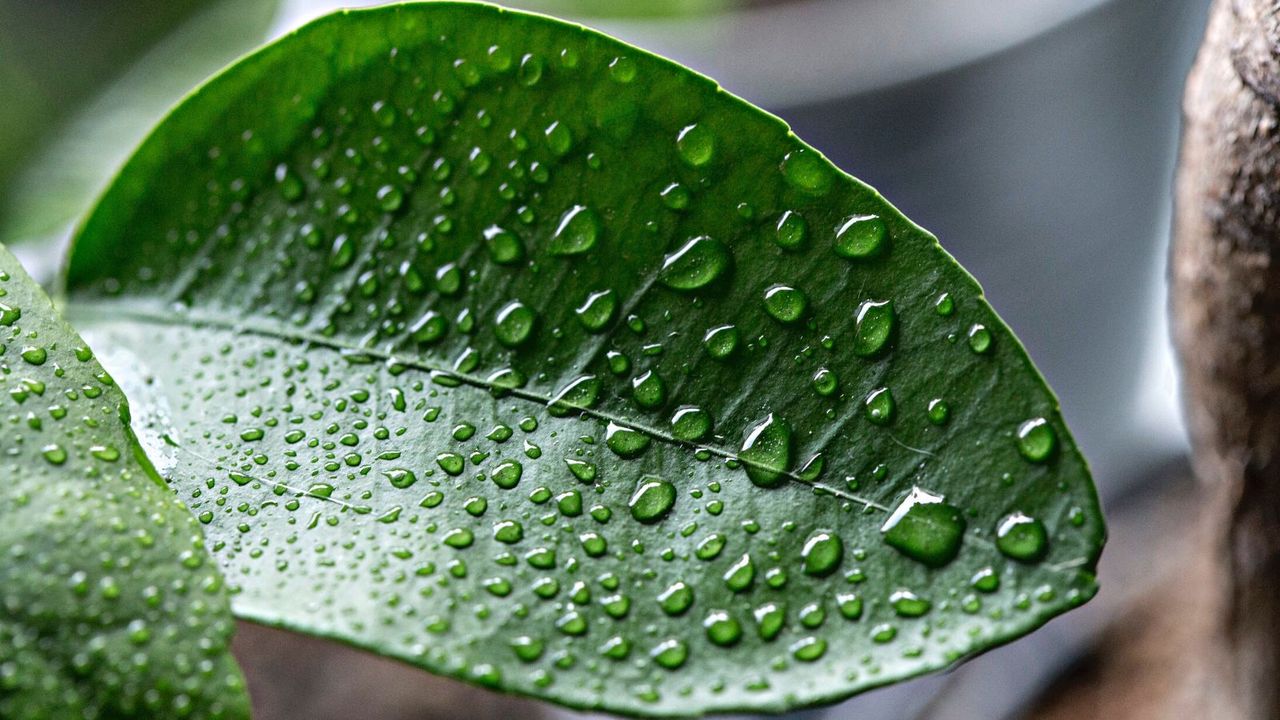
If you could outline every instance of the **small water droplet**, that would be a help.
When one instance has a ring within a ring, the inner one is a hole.
[[[896,407],[892,392],[887,388],[879,388],[872,391],[866,398],[864,407],[866,418],[876,425],[888,425],[893,419]]]

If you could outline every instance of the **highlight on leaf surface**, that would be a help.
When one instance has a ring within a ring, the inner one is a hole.
[[[689,70],[584,28],[484,5],[436,2],[329,15],[243,60],[187,98],[142,145],[80,230],[66,277],[70,311],[135,401],[134,423],[166,477],[203,524],[242,617],[346,641],[452,677],[579,707],[650,716],[790,708],[831,700],[945,666],[1027,632],[1095,594],[1094,570],[1105,532],[1090,476],[1043,381],[972,280],[924,230],[792,135],[784,124]]]
[[[123,395],[74,331],[58,316],[51,303],[4,246],[0,245],[0,479],[0,716],[9,720],[60,717],[121,717],[248,718],[249,709],[243,681],[227,647],[234,627],[226,585],[205,549],[198,524],[149,467],[129,429],[129,411]]]

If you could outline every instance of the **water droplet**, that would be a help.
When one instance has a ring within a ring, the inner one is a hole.
[[[1043,463],[1051,459],[1057,447],[1057,437],[1052,425],[1044,418],[1033,418],[1022,423],[1019,427],[1017,433],[1018,452],[1028,461],[1034,463]]]
[[[38,366],[44,364],[47,360],[48,355],[46,349],[41,347],[27,346],[21,350],[20,355],[23,360],[29,364]]]
[[[723,577],[725,584],[729,590],[736,593],[746,591],[752,584],[755,577],[755,566],[749,554],[745,554],[726,571]]]
[[[952,561],[959,552],[966,524],[958,508],[944,502],[942,497],[915,487],[896,508],[880,529],[884,542],[909,557],[931,567],[942,567]]]
[[[981,324],[973,324],[968,332],[968,343],[972,351],[979,354],[985,354],[990,350],[993,338],[990,330]]]
[[[509,265],[517,263],[524,259],[524,245],[517,236],[497,225],[493,225],[483,231],[483,237],[491,258],[496,264]]]
[[[632,386],[633,398],[640,407],[646,409],[654,409],[659,407],[666,401],[666,393],[665,384],[660,376],[655,371],[648,371],[632,379]]]
[[[17,307],[2,303],[0,303],[0,326],[11,326],[21,318],[21,309]]]
[[[837,255],[845,258],[858,260],[876,256],[883,250],[887,233],[886,225],[882,219],[874,215],[854,215],[844,220],[836,230],[833,248]]]
[[[448,532],[443,539],[444,544],[456,549],[463,549],[471,546],[474,540],[474,536],[472,532],[465,528],[456,528]]]
[[[877,354],[888,344],[896,325],[896,319],[892,303],[888,301],[877,301],[867,300],[860,304],[855,317],[855,326],[853,352],[860,357],[871,357]]]
[[[849,620],[855,620],[860,619],[863,611],[863,603],[861,598],[855,594],[847,593],[843,593],[836,596],[837,605],[840,611],[842,616]]]
[[[690,192],[681,183],[671,183],[665,187],[660,192],[660,196],[664,205],[673,210],[683,210],[687,208],[691,199]]]
[[[822,578],[829,575],[837,569],[843,559],[844,545],[840,537],[829,531],[822,530],[816,532],[810,536],[804,545],[801,554],[805,574]]]
[[[999,576],[993,568],[989,567],[985,567],[976,572],[972,577],[970,582],[972,587],[980,592],[989,593],[996,591],[999,587],[1000,583]]]
[[[632,515],[637,521],[648,524],[660,521],[670,512],[674,505],[676,497],[676,491],[673,485],[662,478],[652,475],[644,475],[640,479],[628,503]]]
[[[442,339],[447,331],[447,320],[436,312],[428,310],[410,329],[411,337],[420,344],[432,344]]]
[[[929,421],[935,425],[941,426],[948,422],[950,415],[950,409],[946,402],[940,399],[932,399],[927,406],[927,413]]]
[[[708,640],[717,646],[726,647],[734,645],[741,639],[742,633],[741,624],[725,610],[713,610],[704,620],[703,624]]]
[[[705,333],[703,344],[708,354],[714,359],[723,360],[732,355],[738,345],[739,335],[737,328],[733,325],[721,325],[710,329]]]
[[[554,256],[571,256],[588,252],[596,243],[602,228],[601,220],[595,211],[583,205],[574,205],[563,214],[548,246],[548,251]]]
[[[694,124],[683,128],[678,135],[677,142],[678,153],[682,160],[692,167],[702,167],[712,160],[715,150],[715,138],[711,131],[702,125]]]
[[[814,151],[804,148],[789,153],[783,158],[782,169],[784,178],[790,186],[804,193],[819,196],[827,193],[832,183],[833,175],[828,163]]]
[[[677,409],[671,419],[672,436],[686,442],[692,442],[702,439],[711,431],[711,417],[706,411],[694,406],[685,405]]]
[[[788,324],[796,322],[802,318],[808,307],[807,297],[801,290],[785,284],[774,284],[767,289],[764,296],[764,302],[765,308],[769,315],[780,322]]]
[[[516,638],[511,641],[511,646],[518,659],[524,662],[529,663],[533,662],[540,658],[544,650],[544,642],[527,636],[522,636]]]
[[[955,305],[954,300],[949,293],[943,292],[937,298],[934,304],[935,312],[939,315],[945,317],[952,315],[955,309]]]
[[[595,481],[598,471],[596,465],[586,461],[572,458],[567,458],[565,462],[571,473],[578,481],[585,483],[591,483]]]
[[[558,121],[554,121],[545,129],[544,133],[548,147],[555,156],[560,157],[564,156],[571,150],[573,141],[572,134],[566,125]]]
[[[827,644],[825,640],[821,638],[811,637],[805,637],[791,645],[790,650],[795,658],[803,662],[814,662],[821,658],[825,653],[827,648]]]
[[[1046,529],[1042,522],[1021,512],[1016,512],[1008,515],[998,523],[996,544],[1001,553],[1013,559],[1025,562],[1034,562],[1043,558],[1048,548],[1048,538]]]
[[[492,480],[499,488],[506,489],[511,489],[517,486],[522,476],[523,471],[523,467],[521,463],[515,460],[505,460],[498,464],[493,470],[490,475]]]
[[[775,487],[783,482],[792,462],[792,431],[790,425],[784,420],[770,414],[746,430],[739,455],[749,478],[756,485],[762,487]]]
[[[386,212],[393,212],[399,209],[403,203],[404,197],[403,192],[398,188],[392,185],[384,185],[377,191],[376,196],[379,207]]]
[[[912,618],[922,616],[930,610],[931,604],[927,599],[921,598],[911,591],[904,589],[899,589],[892,593],[889,599],[890,605],[899,616]]]
[[[525,304],[517,300],[509,302],[498,313],[495,320],[494,333],[499,342],[508,347],[516,347],[527,341],[531,336],[536,320],[536,313]]]
[[[807,224],[803,217],[794,211],[786,211],[780,217],[776,226],[775,242],[780,247],[786,250],[798,250],[804,246],[808,231]]]
[[[887,388],[879,388],[874,390],[866,397],[864,410],[867,419],[877,425],[887,425],[892,421],[896,407],[892,392]]]
[[[61,465],[65,463],[68,458],[68,454],[64,448],[56,444],[48,444],[42,450],[42,455],[46,461],[54,465]]]
[[[667,615],[678,616],[685,612],[694,603],[694,591],[686,583],[677,581],[661,592],[657,597],[658,604]]]
[[[753,616],[756,621],[760,637],[766,641],[772,640],[778,636],[785,623],[785,611],[783,607],[775,603],[768,603],[761,606],[754,611]]]
[[[617,455],[624,458],[631,458],[639,456],[647,449],[650,443],[649,436],[639,431],[610,422],[606,429],[606,445]]]
[[[608,289],[588,293],[582,304],[575,309],[575,313],[582,326],[590,332],[600,332],[604,330],[615,320],[618,308],[617,295],[612,289]]]
[[[688,656],[687,645],[678,639],[668,639],[657,645],[650,653],[651,657],[656,664],[665,669],[672,670],[677,669],[684,664]]]
[[[670,288],[687,291],[704,287],[720,276],[728,267],[731,261],[729,250],[723,243],[708,236],[697,236],[690,239],[676,251],[667,255],[659,275],[660,281]]]
[[[838,379],[834,372],[824,367],[819,369],[814,375],[812,379],[812,386],[816,393],[824,397],[828,397],[835,393],[838,388]]]
[[[543,73],[544,63],[540,57],[530,54],[526,54],[522,58],[517,71],[517,81],[528,88],[538,83]]]
[[[507,544],[513,544],[518,542],[523,539],[523,527],[518,521],[512,520],[504,520],[495,524],[493,530],[493,536],[496,541]]]
[[[610,63],[609,68],[610,77],[615,81],[622,84],[626,84],[630,83],[635,79],[637,72],[635,61],[628,57],[623,56],[616,58]]]

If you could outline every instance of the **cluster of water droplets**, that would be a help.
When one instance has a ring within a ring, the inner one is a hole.
[[[171,457],[182,496],[198,513],[245,604],[276,618],[271,599],[338,586],[295,609],[300,618],[428,666],[491,685],[536,688],[573,699],[581,684],[602,705],[618,687],[645,705],[745,693],[787,695],[792,671],[819,694],[822,676],[872,684],[911,665],[948,663],[980,645],[987,627],[963,618],[999,619],[1057,599],[1057,587],[1008,587],[1007,574],[1031,577],[1055,548],[1045,521],[1014,500],[998,518],[967,506],[946,459],[957,443],[979,443],[1010,486],[1042,481],[1062,453],[1048,399],[992,430],[979,395],[962,381],[1015,358],[966,279],[948,265],[933,285],[902,270],[922,261],[949,263],[926,236],[769,120],[741,113],[705,83],[599,40],[564,45],[539,36],[479,45],[468,31],[416,47],[390,47],[382,60],[319,97],[299,99],[309,132],[277,149],[261,127],[202,150],[199,196],[160,230],[155,254],[135,253],[128,271],[98,279],[101,292],[139,303],[140,325],[107,325],[117,344],[165,348],[167,357],[134,359],[170,406],[145,421],[156,448]],[[712,677],[673,672],[726,653],[755,653],[754,672]],[[169,277],[150,264],[175,255],[188,270]],[[199,320],[193,329],[165,326],[172,312]]]

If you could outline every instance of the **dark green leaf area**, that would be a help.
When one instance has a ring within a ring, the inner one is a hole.
[[[147,464],[130,431],[127,404],[111,378],[6,249],[0,246],[0,479],[0,717],[15,720],[42,718],[248,718],[244,683],[227,649],[233,626],[227,588],[208,555],[198,525]]]
[[[929,235],[765,115],[687,70],[581,28],[482,6],[429,3],[341,15],[322,20],[245,60],[188,99],[142,147],[82,229],[67,279],[75,318],[121,361],[111,366],[126,387],[174,485],[203,522],[247,617],[349,641],[455,677],[577,706],[638,714],[677,715],[735,709],[777,710],[836,698],[943,666],[1025,632],[1092,596],[1103,527],[1088,473],[1041,378],[970,279]],[[1042,523],[1043,545],[1002,554],[995,533],[1015,515]],[[889,521],[906,502],[956,509],[913,513],[891,543]],[[1028,459],[1019,429],[1034,421],[1036,448]]]

